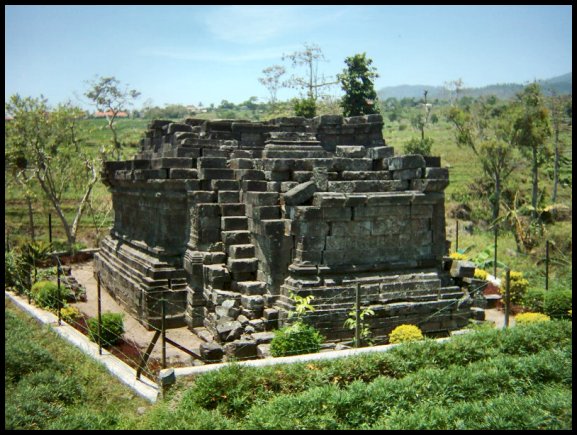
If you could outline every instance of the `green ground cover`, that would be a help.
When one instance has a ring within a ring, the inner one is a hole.
[[[276,429],[572,429],[572,323],[566,319],[520,326],[504,330],[483,328],[442,343],[430,339],[400,345],[390,351],[340,359],[256,368],[233,365],[192,378],[180,378],[164,398],[153,405],[138,397],[107,373],[105,369],[68,344],[46,327],[41,327],[7,301],[5,307],[5,337],[6,351],[5,374],[5,427],[12,429]]]

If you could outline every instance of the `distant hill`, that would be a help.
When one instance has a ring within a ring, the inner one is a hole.
[[[423,91],[428,89],[428,99],[449,99],[449,93],[443,86],[417,85],[400,85],[396,86],[382,88],[378,91],[378,95],[381,100],[385,100],[388,98],[395,98],[399,99],[408,98],[412,98],[419,99],[423,97]],[[461,91],[461,95],[475,97],[493,95],[503,99],[512,98],[524,88],[523,84],[508,83],[506,84],[495,84],[477,88],[465,88]],[[538,80],[545,94],[550,94],[551,89],[555,91],[560,95],[572,94],[572,72],[563,75],[545,80]]]

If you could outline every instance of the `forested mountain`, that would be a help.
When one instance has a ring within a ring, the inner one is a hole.
[[[381,100],[385,100],[388,98],[422,98],[424,90],[428,90],[428,99],[448,99],[450,95],[449,91],[442,86],[418,85],[400,85],[396,86],[382,88],[378,91],[378,95]],[[523,88],[523,84],[510,83],[506,84],[497,84],[476,88],[463,88],[460,92],[460,96],[467,96],[476,97],[489,95],[493,95],[504,99],[511,98]],[[572,94],[572,72],[560,76],[544,80],[538,80],[545,94],[549,94],[553,89],[558,95]]]

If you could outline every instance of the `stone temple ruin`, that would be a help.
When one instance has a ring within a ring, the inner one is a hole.
[[[259,334],[283,326],[295,304],[290,295],[313,295],[315,311],[306,318],[330,341],[350,340],[354,333],[343,325],[354,305],[357,285],[360,291],[362,307],[370,306],[376,314],[366,318],[373,337],[384,337],[397,325],[407,323],[418,324],[424,332],[444,332],[464,327],[471,316],[471,301],[446,270],[444,190],[448,183],[448,169],[440,167],[440,158],[413,155],[395,156],[393,148],[385,144],[382,134],[383,121],[380,114],[346,118],[334,116],[279,118],[264,122],[187,119],[182,122],[152,121],[134,160],[105,163],[102,179],[112,192],[115,222],[94,260],[104,287],[146,326],[160,325],[160,298],[165,298],[168,327],[187,326],[194,331],[209,331],[216,346],[220,346],[233,356],[254,356]]]

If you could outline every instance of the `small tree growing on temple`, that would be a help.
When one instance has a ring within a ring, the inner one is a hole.
[[[341,104],[344,116],[357,116],[378,113],[377,94],[374,88],[374,80],[378,75],[375,68],[371,66],[372,60],[366,57],[365,53],[347,57],[345,60],[347,67],[342,73],[337,76],[342,88],[345,92],[345,96],[342,99]]]

